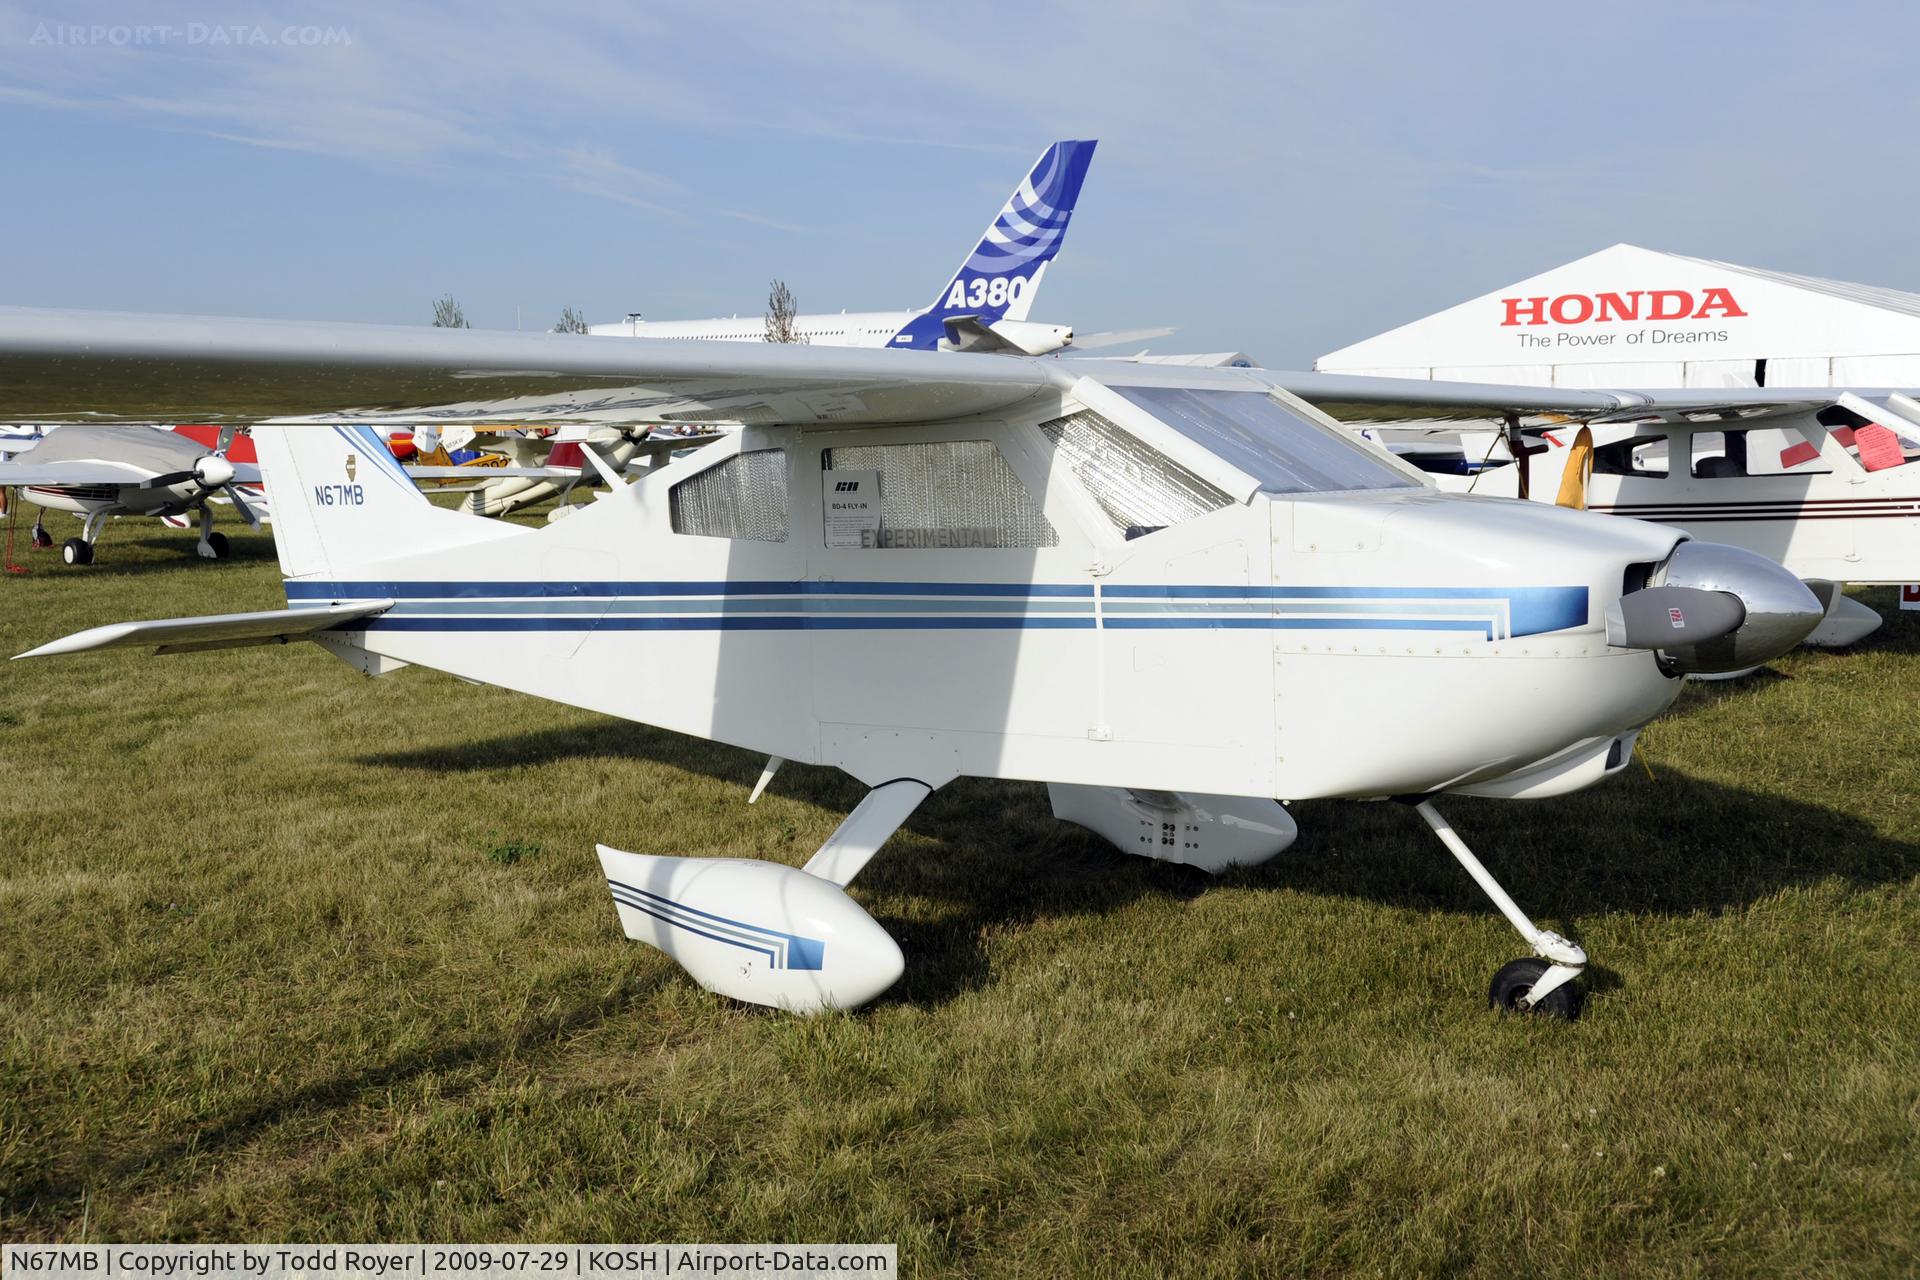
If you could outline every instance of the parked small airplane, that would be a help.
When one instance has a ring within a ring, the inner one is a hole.
[[[994,350],[1034,354],[1061,349],[1073,341],[1072,327],[1031,322],[1026,319],[1047,266],[1059,252],[1097,142],[1065,139],[1050,146],[1014,192],[951,279],[927,307],[914,311],[798,315],[793,321],[794,336],[814,346]],[[589,326],[588,334],[721,341],[764,341],[768,335],[764,315],[689,321],[646,322],[635,316],[619,323]],[[1138,335],[1114,335],[1115,342]],[[1171,331],[1150,329],[1149,336]]]
[[[1584,949],[1529,920],[1434,807],[1441,794],[1537,799],[1582,789],[1625,767],[1640,729],[1673,702],[1685,674],[1761,662],[1795,644],[1822,616],[1821,600],[1776,563],[1655,524],[1437,491],[1421,472],[1361,442],[1265,371],[745,344],[582,342],[568,336],[0,309],[0,415],[250,420],[273,500],[289,609],[103,626],[40,646],[25,657],[141,644],[165,652],[308,640],[374,676],[414,664],[768,754],[767,779],[784,758],[840,767],[871,790],[806,865],[599,850],[625,932],[668,953],[704,986],[742,1000],[802,1010],[861,1005],[903,973],[901,950],[844,889],[929,793],[960,775],[1047,782],[1056,814],[1094,829],[1126,852],[1213,870],[1275,857],[1297,834],[1283,801],[1316,797],[1399,798],[1411,804],[1535,952],[1496,973],[1488,995],[1498,1007],[1571,1016]],[[743,427],[542,528],[475,520],[428,503],[367,421],[394,420],[732,422]],[[1496,400],[1525,412],[1530,388],[1492,388]]]
[[[1534,426],[1515,421],[1506,431],[1464,431],[1455,442],[1437,441],[1432,430],[1400,431],[1372,405],[1353,409],[1362,432],[1432,473],[1439,487],[1453,492],[1519,497],[1659,522],[1768,556],[1800,577],[1853,585],[1894,585],[1920,581],[1920,401],[1898,391],[1865,395],[1833,388],[1821,399],[1794,400],[1795,393],[1752,392],[1761,403],[1729,403],[1720,391],[1701,391],[1690,401],[1659,391],[1660,405],[1598,405],[1590,391],[1542,388],[1533,396]],[[1873,609],[1837,591],[1831,594],[1828,615],[1806,643],[1837,648],[1859,642],[1882,624]],[[1448,384],[1410,383],[1397,411],[1428,421],[1418,388]],[[1305,385],[1302,392],[1343,418],[1349,411]]]
[[[615,483],[622,474],[658,464],[673,453],[709,443],[716,434],[688,427],[643,426],[622,428],[606,425],[583,427],[576,424],[540,436],[518,433],[509,435],[485,434],[480,437],[505,456],[500,462],[483,466],[422,462],[407,464],[408,473],[424,485],[458,483],[471,488],[462,509],[475,516],[498,517],[557,495],[560,501],[547,515],[550,521],[570,512],[577,493],[582,502],[598,483]]]
[[[225,535],[213,529],[209,501],[222,494],[251,526],[259,528],[261,516],[239,486],[260,483],[257,465],[232,461],[225,455],[232,435],[213,446],[177,432],[121,426],[74,425],[51,432],[37,445],[0,464],[0,486],[17,486],[23,497],[41,509],[31,532],[35,547],[51,547],[53,539],[43,524],[45,510],[69,511],[82,517],[82,533],[62,544],[63,560],[70,565],[87,565],[95,559],[94,547],[107,520],[123,515],[160,517],[176,527],[186,527],[185,514],[197,511],[200,531],[198,553],[205,558],[224,558],[230,549]]]

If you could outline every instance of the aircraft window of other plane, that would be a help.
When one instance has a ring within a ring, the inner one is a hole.
[[[1667,437],[1663,434],[1645,434],[1595,447],[1593,455],[1593,473],[1598,474],[1663,478],[1668,475],[1667,456]]]
[[[1692,433],[1693,477],[1702,479],[1737,478],[1783,474],[1797,475],[1830,474],[1832,469],[1820,460],[1818,452],[1798,431],[1779,428],[1746,429]]]
[[[1109,517],[1131,539],[1231,505],[1231,497],[1097,413],[1087,410],[1041,424],[1040,429],[1077,479]]]
[[[1381,458],[1373,449],[1343,432],[1330,429],[1298,415],[1264,392],[1142,387],[1113,387],[1116,392],[1258,482],[1264,493],[1287,494],[1422,487],[1420,482]]]
[[[821,452],[823,470],[880,472],[881,521],[875,545],[880,549],[1052,547],[1058,545],[1058,536],[1037,501],[990,440],[969,440],[834,447]]]
[[[785,543],[789,530],[786,462],[783,448],[742,452],[674,486],[669,493],[671,526],[676,534]]]

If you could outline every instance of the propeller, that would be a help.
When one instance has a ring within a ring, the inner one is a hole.
[[[157,475],[141,483],[140,488],[163,488],[191,481],[210,491],[218,489],[231,483],[235,472],[233,465],[218,453],[202,456],[187,470]]]
[[[1594,465],[1594,447],[1591,427],[1582,425],[1569,451],[1556,501],[1557,506],[1577,510],[1585,510],[1587,505],[1586,489]]]
[[[196,460],[190,469],[156,476],[138,486],[144,489],[167,487],[191,481],[207,493],[220,492],[231,502],[238,514],[256,531],[261,528],[261,517],[234,482],[237,472],[234,465],[225,455],[239,429],[236,425],[221,428],[215,451]]]
[[[263,526],[258,513],[246,499],[237,485],[230,483],[223,486],[221,491],[233,505],[236,511],[254,531],[258,531]]]

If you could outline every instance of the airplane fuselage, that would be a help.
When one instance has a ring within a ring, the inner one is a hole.
[[[1459,790],[1542,795],[1586,785],[1624,764],[1633,733],[1670,703],[1680,687],[1650,652],[1609,647],[1601,619],[1635,565],[1652,567],[1675,548],[1674,532],[1508,501],[1450,498],[1415,478],[1372,492],[1254,495],[1146,532],[1118,527],[1039,427],[1079,408],[1067,401],[1013,416],[907,428],[755,426],[650,473],[553,526],[476,546],[379,562],[377,579],[308,575],[287,582],[290,604],[393,599],[386,614],[321,641],[356,664],[411,663],[790,759],[838,766],[872,785],[908,775],[934,785],[960,775],[1294,799]],[[928,494],[908,491],[923,463],[938,463],[939,484],[979,487],[970,516],[927,514]],[[878,472],[908,506],[881,524],[836,509]],[[319,535],[373,514],[349,504],[314,508]],[[744,461],[752,462],[765,510],[742,515]],[[717,511],[741,537],[687,532]]]

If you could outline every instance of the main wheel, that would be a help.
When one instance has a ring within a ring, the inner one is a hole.
[[[62,552],[64,562],[69,565],[80,566],[90,564],[93,559],[93,548],[81,538],[71,538],[63,544]]]
[[[1534,1014],[1572,1020],[1578,1013],[1577,993],[1571,983],[1564,984],[1550,992],[1543,1000],[1531,1006],[1524,1006],[1521,1002],[1551,966],[1545,961],[1530,957],[1515,960],[1503,966],[1495,975],[1489,988],[1489,1003],[1493,1007],[1509,1013],[1529,1012]]]
[[[47,549],[52,546],[53,540],[50,533],[42,528],[36,526],[31,535],[31,545],[38,549]]]
[[[230,551],[230,543],[225,534],[214,530],[207,535],[207,542],[213,553],[213,558],[217,559],[226,558]]]

